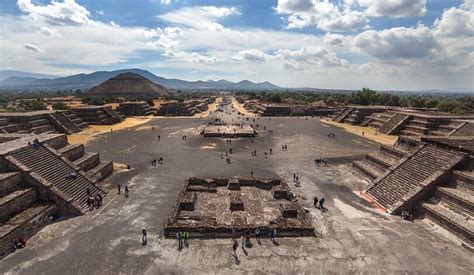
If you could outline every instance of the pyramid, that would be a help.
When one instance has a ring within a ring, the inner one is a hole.
[[[163,95],[168,94],[168,90],[163,86],[159,85],[144,77],[140,75],[135,73],[127,72],[128,73],[123,73],[109,79],[98,85],[91,88],[87,93],[91,95],[114,96],[142,95]]]

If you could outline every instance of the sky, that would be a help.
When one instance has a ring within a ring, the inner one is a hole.
[[[57,75],[67,75],[97,71],[130,68],[144,69],[163,77],[190,80],[224,79],[238,81],[245,79],[257,82],[269,81],[283,87],[304,87],[342,89],[359,89],[363,87],[387,90],[474,90],[474,0],[233,0],[209,1],[197,0],[0,0],[0,68]]]

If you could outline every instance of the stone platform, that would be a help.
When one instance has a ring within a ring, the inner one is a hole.
[[[280,236],[293,237],[314,236],[314,229],[310,216],[294,198],[286,182],[278,178],[267,179],[190,178],[186,180],[184,189],[178,197],[176,205],[170,215],[165,227],[165,237],[174,237],[177,231],[188,231],[192,237],[233,237],[232,228],[236,227],[236,234],[241,234],[248,231],[252,234],[258,226],[261,230],[262,235],[266,236],[271,229],[275,228]]]
[[[247,125],[210,125],[205,127],[201,133],[205,137],[217,137],[228,138],[249,137],[256,137],[256,132],[251,126]]]

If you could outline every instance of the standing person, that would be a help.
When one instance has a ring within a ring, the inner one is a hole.
[[[255,177],[254,176],[254,174],[253,169],[250,174],[251,174],[251,178]]]
[[[180,231],[179,230],[176,234],[176,235],[178,242],[178,250],[181,250],[182,248],[182,232]]]
[[[258,243],[260,244],[260,228],[258,227],[256,227],[255,232],[255,236]]]
[[[189,236],[189,234],[186,230],[183,234],[183,241],[185,246],[187,247],[189,246],[188,242]]]
[[[120,195],[121,189],[121,185],[119,184],[117,185],[118,189],[118,195]]]
[[[125,186],[125,197],[128,198],[129,192],[128,186],[126,184]]]
[[[142,234],[142,245],[146,245],[147,243],[147,232],[145,228],[146,227],[142,227],[142,232],[141,230]]]
[[[232,255],[235,259],[237,261],[238,259],[237,252],[236,252],[238,247],[238,243],[237,240],[234,239],[233,244],[232,251],[233,249]]]
[[[158,141],[160,141],[161,137],[162,136],[158,135]]]
[[[270,154],[272,154],[272,148],[269,149]]]
[[[316,195],[313,199],[313,206],[316,207],[317,207],[318,201],[318,199]]]
[[[294,173],[293,176],[293,181],[296,181],[296,173]]]
[[[277,234],[277,230],[274,228],[272,228],[270,233],[272,242],[275,243],[276,243],[276,240],[275,239]]]
[[[319,204],[321,211],[325,211],[323,210],[325,209],[323,205],[324,205],[325,199],[326,198],[322,197],[319,202]]]
[[[296,180],[297,184],[299,181],[299,177],[300,176],[296,175]]]

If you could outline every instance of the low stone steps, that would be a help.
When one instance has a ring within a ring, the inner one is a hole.
[[[88,171],[93,168],[97,166],[100,162],[99,154],[97,153],[85,153],[83,156],[77,159],[73,162],[76,166],[80,167],[81,170]]]
[[[394,158],[390,155],[385,154],[381,152],[377,152],[377,153],[368,154],[367,157],[369,159],[373,162],[377,163],[384,171],[390,167],[396,164],[396,163],[398,159]]]
[[[371,180],[373,180],[380,176],[383,172],[383,171],[376,166],[372,164],[368,161],[364,159],[364,160],[353,161],[353,167],[357,168],[359,170]]]
[[[474,221],[470,215],[463,215],[454,211],[442,203],[434,204],[427,202],[421,204],[422,208],[424,211],[426,217],[453,233],[457,236],[464,241],[468,243],[469,246],[474,246]]]
[[[43,179],[50,183],[68,197],[80,205],[83,209],[87,209],[87,193],[86,191],[88,188],[93,196],[97,194],[105,195],[105,192],[100,189],[91,181],[80,173],[78,173],[76,178],[66,178],[69,172],[74,171],[75,167],[72,166],[53,153],[53,152],[41,145],[39,148],[28,147],[14,152],[9,155],[14,158],[14,159],[33,171]]]
[[[384,207],[392,211],[396,211],[398,209],[412,197],[431,184],[425,181],[429,179],[431,183],[436,180],[442,173],[463,159],[464,155],[439,148],[431,146],[425,146],[416,152],[409,158],[384,177],[380,179],[366,191],[371,196]]]
[[[51,123],[46,119],[37,119],[39,120],[35,120],[28,122],[28,123],[30,127],[36,127],[41,126],[48,125]]]
[[[474,213],[474,192],[455,188],[447,187],[438,187],[437,190],[438,194],[443,202],[451,207],[454,211],[461,212],[465,212],[471,215]]]
[[[55,213],[56,209],[54,205],[45,203],[37,203],[17,214],[5,222],[0,224],[0,258],[9,252],[14,241],[18,240],[19,238],[28,239],[35,234],[49,222],[48,216]]]
[[[83,144],[69,144],[64,147],[59,149],[58,152],[62,154],[64,156],[71,161],[74,161],[84,156],[85,152],[85,148]]]
[[[55,130],[55,128],[51,125],[47,124],[49,125],[45,125],[34,127],[33,127],[29,130],[33,133],[39,134],[49,132],[54,132]]]
[[[96,166],[88,171],[87,174],[92,178],[97,181],[99,181],[105,178],[113,172],[113,162],[109,161],[100,161],[100,163]]]
[[[9,172],[5,173],[0,173],[0,197],[8,194],[14,191],[18,186],[22,185],[23,181],[22,176],[20,172]]]
[[[465,188],[463,189],[474,191],[474,172],[460,171],[453,171],[453,180],[455,185],[459,188]]]
[[[35,188],[25,188],[23,189],[18,189],[0,198],[0,223],[4,222],[14,215],[29,207],[37,201],[37,196]]]

